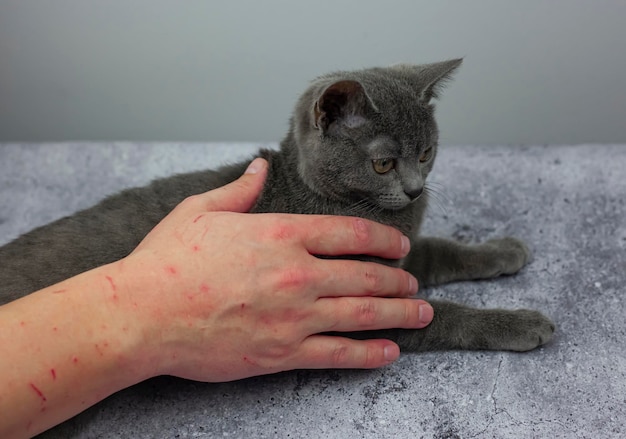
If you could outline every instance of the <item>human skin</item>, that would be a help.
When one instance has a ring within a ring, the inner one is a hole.
[[[186,199],[149,233],[139,246],[126,258],[84,273],[0,307],[0,437],[29,437],[64,421],[115,392],[157,375],[169,375],[209,382],[220,382],[300,368],[374,368],[389,364],[399,357],[399,346],[388,340],[355,340],[321,333],[392,328],[423,328],[433,319],[432,308],[426,302],[407,298],[417,292],[417,280],[403,270],[369,262],[317,258],[313,255],[367,254],[391,259],[404,257],[409,251],[409,240],[394,229],[358,218],[248,213],[262,188],[268,163],[258,158],[240,179],[224,187]]]

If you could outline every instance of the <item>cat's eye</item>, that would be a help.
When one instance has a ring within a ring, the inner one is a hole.
[[[379,174],[384,174],[388,172],[392,169],[393,169],[395,165],[395,161],[392,159],[376,159],[372,161],[374,170]]]
[[[433,148],[431,147],[427,149],[420,155],[419,161],[423,163],[429,160],[432,156],[433,152]]]

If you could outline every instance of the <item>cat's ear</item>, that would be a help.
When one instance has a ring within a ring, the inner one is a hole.
[[[332,84],[325,88],[321,95],[314,104],[313,111],[313,123],[315,128],[327,131],[334,124],[341,124],[346,127],[353,128],[357,127],[366,122],[368,114],[376,108],[359,82],[354,80],[341,80]]]
[[[412,81],[418,89],[420,102],[427,104],[433,99],[438,99],[441,91],[447,82],[451,79],[452,75],[461,64],[464,59],[455,59],[451,60],[429,64],[412,66],[410,65],[399,65],[391,67],[409,73],[414,77]]]

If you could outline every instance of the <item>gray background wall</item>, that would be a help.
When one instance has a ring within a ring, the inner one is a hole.
[[[133,140],[211,141],[232,140],[268,141],[281,139],[294,101],[310,79],[326,71],[405,62],[429,62],[464,55],[465,63],[438,106],[443,143],[469,143],[540,144],[547,143],[626,142],[626,2],[622,0],[483,1],[319,0],[312,1],[278,0],[181,1],[151,0],[97,1],[88,0],[0,0],[0,141]]]

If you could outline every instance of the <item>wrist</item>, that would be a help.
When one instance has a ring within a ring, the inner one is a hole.
[[[104,316],[103,325],[110,328],[112,336],[116,341],[117,349],[116,354],[118,371],[123,372],[123,377],[129,386],[160,374],[159,361],[160,352],[158,344],[158,321],[149,317],[150,313],[145,312],[151,307],[147,302],[148,293],[152,288],[152,284],[149,280],[151,274],[146,272],[132,260],[126,258],[96,269],[99,277],[105,284],[105,288],[109,290],[100,297],[103,302],[101,306],[106,312],[100,313],[100,318]]]

